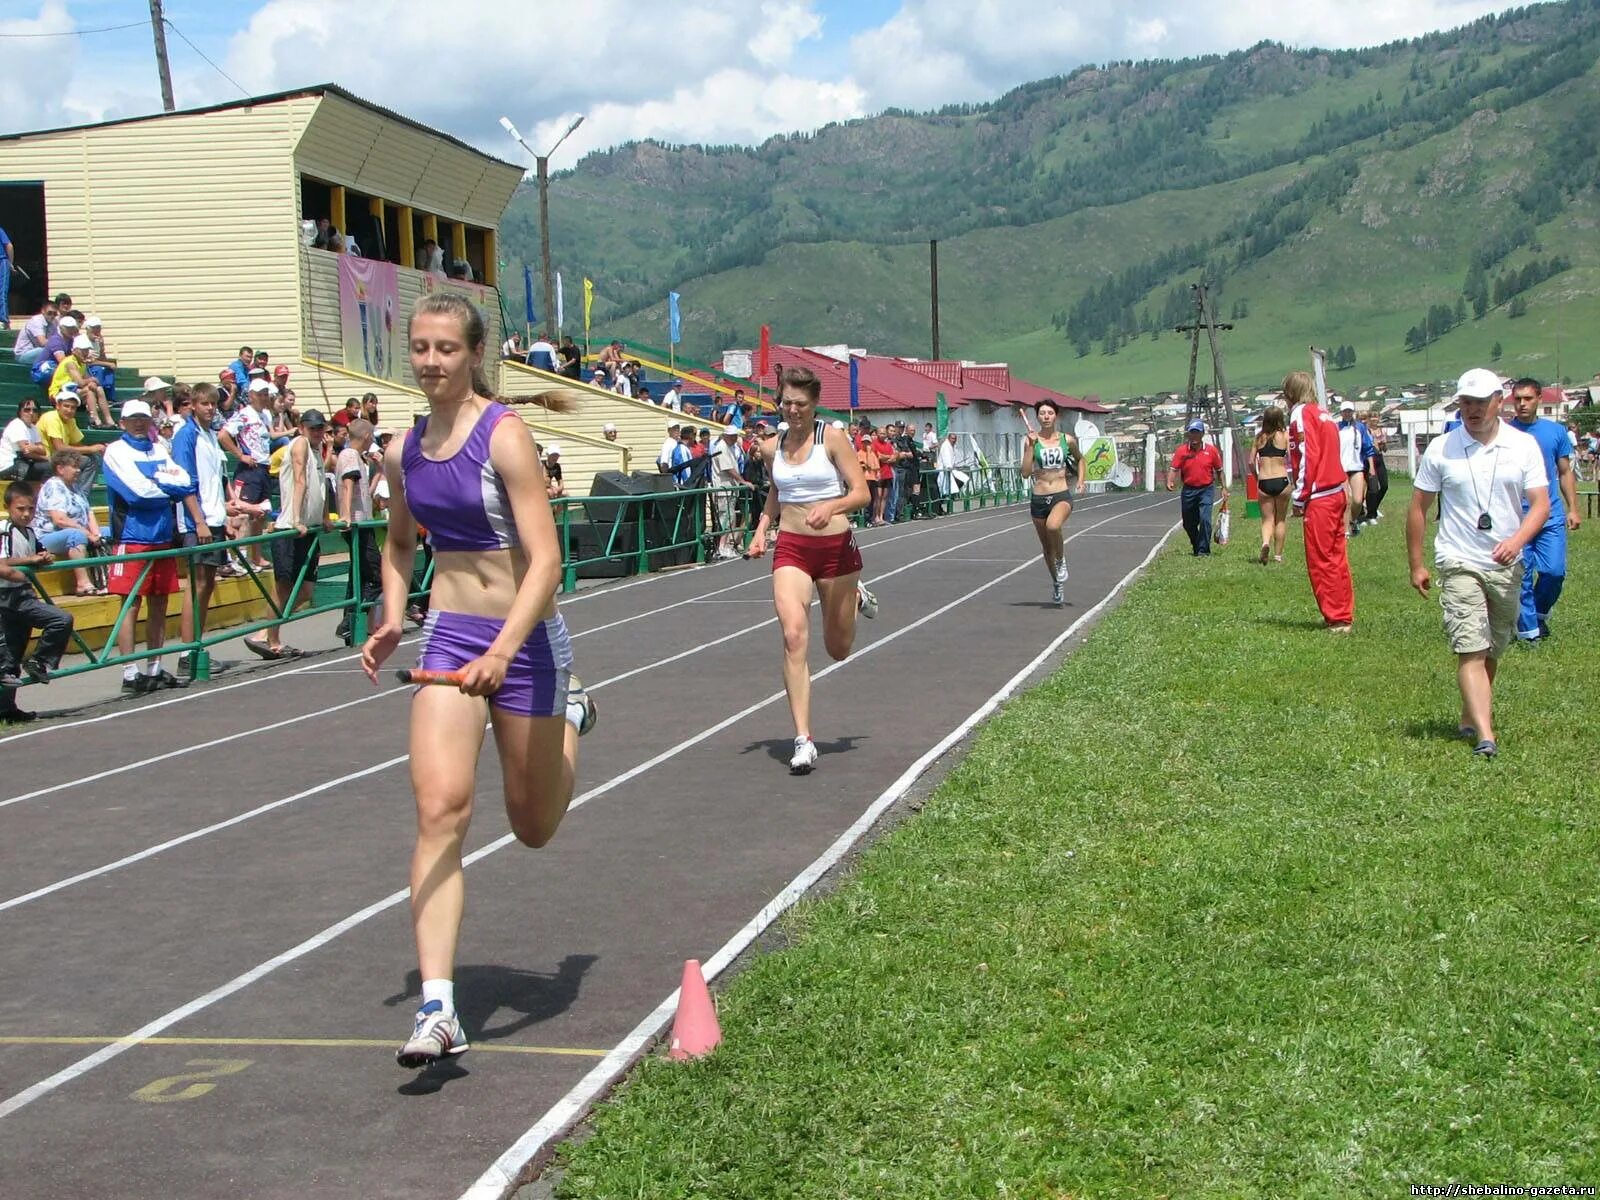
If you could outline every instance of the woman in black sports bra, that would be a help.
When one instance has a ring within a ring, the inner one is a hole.
[[[1040,429],[1036,432],[1031,427],[1024,440],[1019,467],[1023,476],[1031,480],[1030,514],[1040,541],[1043,561],[1052,581],[1054,604],[1063,604],[1064,587],[1068,574],[1064,556],[1063,526],[1070,517],[1074,492],[1083,488],[1084,464],[1076,438],[1058,429],[1059,409],[1050,400],[1042,400],[1035,407]]]
[[[1288,439],[1284,409],[1271,405],[1263,413],[1260,432],[1254,441],[1251,464],[1258,482],[1262,542],[1258,561],[1265,566],[1270,553],[1278,563],[1282,561],[1291,498],[1287,468]]]

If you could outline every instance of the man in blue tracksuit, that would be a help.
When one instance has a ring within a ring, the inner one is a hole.
[[[1535,438],[1543,455],[1550,484],[1550,515],[1542,530],[1523,548],[1523,571],[1517,635],[1523,642],[1534,643],[1550,636],[1549,616],[1564,586],[1568,532],[1577,530],[1581,522],[1577,511],[1575,477],[1572,467],[1573,444],[1564,424],[1538,416],[1543,389],[1538,380],[1523,377],[1512,386],[1512,400],[1516,413],[1509,423]]]
[[[125,402],[121,410],[122,438],[106,447],[102,469],[109,494],[124,505],[125,515],[113,553],[120,556],[172,549],[177,535],[173,506],[190,493],[189,474],[175,464],[164,445],[151,439],[152,409],[144,400],[136,399]],[[107,586],[112,595],[133,596],[131,610],[118,633],[118,655],[132,657],[140,605],[147,599],[146,626],[149,656],[142,674],[132,660],[124,665],[123,692],[134,694],[187,685],[162,667],[159,651],[164,642],[168,598],[180,590],[177,558],[156,559],[119,558],[108,571]]]

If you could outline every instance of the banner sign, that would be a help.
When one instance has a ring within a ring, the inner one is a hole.
[[[392,263],[344,254],[338,256],[338,281],[344,367],[378,378],[400,380],[404,369],[397,350],[398,301],[399,297],[398,268]]]

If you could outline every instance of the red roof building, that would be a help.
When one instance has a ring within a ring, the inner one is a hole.
[[[952,360],[923,360],[851,353],[858,367],[857,408],[862,411],[918,409],[935,410],[941,391],[952,410],[979,401],[998,407],[1031,406],[1048,398],[1064,409],[1090,414],[1110,411],[1099,403],[1070,396],[1015,378],[1005,364],[971,365]],[[775,344],[770,349],[770,369],[758,382],[769,390],[775,385],[777,367],[808,367],[822,382],[821,406],[841,412],[850,410],[850,363],[843,348],[826,350]]]

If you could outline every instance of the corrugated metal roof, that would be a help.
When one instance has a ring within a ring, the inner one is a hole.
[[[0,134],[0,142],[13,141],[63,133],[98,129],[144,121],[156,121],[169,117],[209,113],[276,103],[300,97],[332,94],[448,142],[474,155],[495,163],[525,171],[526,167],[491,155],[451,135],[364,99],[333,83],[324,83],[209,105],[177,110],[171,113],[161,112],[78,125]]]

